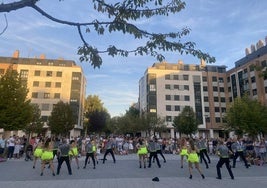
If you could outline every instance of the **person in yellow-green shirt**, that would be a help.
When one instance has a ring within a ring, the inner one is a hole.
[[[71,162],[73,158],[74,158],[76,162],[77,168],[77,169],[81,168],[79,166],[78,154],[79,155],[77,144],[78,143],[74,140],[71,140],[70,143],[70,149],[69,153],[70,159]]]
[[[143,138],[139,138],[138,142],[136,146],[137,149],[137,153],[139,157],[139,168],[142,168],[142,162],[145,169],[146,167],[146,161],[148,152],[147,147],[147,146],[144,139]]]
[[[49,166],[52,172],[52,175],[55,176],[53,161],[53,143],[52,143],[50,138],[46,140],[43,147],[43,151],[41,157],[42,162],[41,163],[41,174],[39,175],[43,176],[43,172],[46,164],[49,164]]]
[[[188,162],[189,170],[190,175],[189,178],[192,179],[192,175],[193,163],[195,167],[198,171],[202,178],[203,180],[205,177],[202,172],[199,165],[199,158],[197,152],[198,154],[198,149],[195,144],[193,139],[189,141],[189,146],[187,152],[188,150],[188,160],[187,158]]]

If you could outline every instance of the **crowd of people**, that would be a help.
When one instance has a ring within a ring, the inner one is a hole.
[[[94,170],[100,159],[104,165],[108,155],[112,157],[114,163],[116,163],[116,155],[126,155],[136,153],[138,157],[139,168],[151,168],[152,162],[156,162],[159,169],[162,165],[158,157],[162,157],[164,164],[166,161],[165,154],[176,154],[180,155],[180,167],[183,168],[185,163],[188,162],[189,172],[189,178],[192,179],[192,171],[194,166],[204,180],[205,177],[199,163],[204,162],[206,168],[208,169],[211,162],[210,156],[215,155],[220,156],[216,166],[217,175],[217,179],[221,179],[221,167],[225,164],[231,178],[234,179],[232,168],[236,168],[236,162],[239,157],[247,169],[252,165],[264,165],[266,162],[266,153],[267,143],[265,139],[256,140],[254,141],[248,138],[229,138],[226,140],[220,138],[216,139],[207,139],[202,137],[196,138],[190,138],[184,137],[177,139],[170,139],[153,137],[143,138],[140,137],[116,136],[103,137],[91,136],[72,138],[57,138],[59,137],[45,138],[40,136],[27,139],[25,136],[21,137],[14,135],[7,139],[0,139],[0,156],[7,160],[23,158],[27,161],[33,161],[33,168],[35,168],[37,161],[41,161],[41,165],[40,175],[43,176],[46,164],[50,169],[53,176],[59,174],[63,163],[65,162],[68,170],[69,175],[72,175],[72,168],[71,161],[74,160],[78,170],[82,162],[78,159],[83,156],[85,157],[83,168],[85,169],[91,160]],[[54,167],[54,160],[57,160],[57,168]],[[99,159],[100,154],[103,154],[103,158]]]

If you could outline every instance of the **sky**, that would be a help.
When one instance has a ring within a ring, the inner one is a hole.
[[[39,57],[42,53],[49,59],[63,58],[69,60],[74,60],[76,64],[82,67],[87,80],[86,96],[91,95],[98,95],[112,117],[124,115],[130,106],[138,101],[139,89],[139,81],[148,67],[152,66],[157,60],[153,57],[146,56],[112,57],[104,55],[102,67],[94,69],[88,62],[80,62],[77,53],[78,47],[82,46],[82,42],[75,27],[73,27],[56,23],[46,18],[31,8],[25,8],[7,13],[0,13],[0,34],[6,25],[5,18],[6,15],[8,26],[6,30],[0,37],[0,56],[12,56],[15,50],[20,50],[20,57],[30,58]],[[251,44],[256,44],[260,40],[264,40],[267,35],[267,0],[185,0],[187,6],[180,13],[166,17],[160,17],[147,19],[143,19],[135,23],[138,27],[153,32],[165,33],[178,31],[184,27],[191,28],[191,33],[182,40],[187,41],[192,41],[196,43],[196,48],[208,53],[216,58],[215,65],[225,65],[230,69],[234,67],[234,63],[245,56],[245,48],[250,48]],[[92,4],[87,0],[66,0],[62,1],[56,0],[40,0],[37,5],[55,18],[77,22],[90,22],[95,19],[104,20],[105,16],[92,11]],[[84,35],[87,41],[94,46],[104,49],[110,45],[116,45],[121,48],[130,49],[141,44],[141,41],[135,40],[131,37],[118,33],[114,35],[107,34],[101,37],[93,33],[88,33]],[[200,60],[190,55],[181,55],[176,52],[168,52],[164,54],[167,63],[177,63],[180,59],[186,64],[199,64]],[[1,0],[1,3],[9,3],[15,0]],[[116,2],[114,0],[106,1],[109,2]]]

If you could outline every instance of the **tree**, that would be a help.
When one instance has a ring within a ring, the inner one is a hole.
[[[84,132],[88,133],[88,131],[97,132],[99,132],[103,131],[106,125],[107,121],[110,117],[110,116],[107,111],[104,107],[102,102],[97,95],[90,95],[86,98],[85,103],[85,116],[86,120],[84,124],[86,127],[85,126],[86,131]]]
[[[28,91],[27,87],[19,75],[18,72],[12,69],[11,65],[6,71],[6,72],[0,79],[0,128],[4,128],[4,130],[21,130],[25,128],[25,126],[31,122],[32,112],[31,108],[30,101],[27,97]]]
[[[96,111],[91,112],[88,117],[89,119],[89,124],[88,131],[93,132],[102,133],[100,132],[104,131],[107,124],[107,120],[110,118],[109,114],[105,111],[104,110],[100,111],[96,110]]]
[[[242,136],[244,134],[248,134],[253,137],[254,136],[256,136],[261,133],[266,133],[267,131],[266,123],[267,121],[267,116],[266,114],[267,110],[266,106],[260,104],[257,100],[253,100],[251,99],[246,95],[242,96],[244,97],[237,97],[231,104],[227,106],[227,110],[226,112],[225,119],[227,123],[225,127],[227,129],[231,131],[235,131],[235,132],[238,136]]]
[[[72,109],[69,103],[65,103],[62,101],[60,101],[56,104],[55,104],[50,117],[49,115],[48,124],[50,127],[50,131],[51,129],[52,134],[58,135],[67,136],[69,135],[69,131],[73,129],[75,124],[75,118],[74,120]]]
[[[197,121],[195,113],[192,107],[188,106],[185,106],[183,110],[179,115],[174,118],[173,125],[179,133],[189,135],[191,136],[192,134],[196,133],[196,132],[198,129]]]
[[[146,113],[148,114],[144,114],[141,116],[142,122],[142,124],[146,130],[150,137],[152,132],[153,133],[154,137],[156,132],[161,133],[161,132],[166,130],[166,125],[164,123],[164,119],[161,117],[157,116],[157,114],[153,113]]]
[[[61,20],[50,15],[37,5],[39,0],[19,0],[21,1],[0,4],[0,12],[9,12],[28,7],[33,9],[42,15],[51,20],[60,24],[64,24],[69,26],[76,27],[81,39],[82,44],[78,49],[78,53],[80,56],[80,61],[88,61],[92,66],[100,68],[102,61],[101,54],[107,54],[113,57],[118,55],[126,57],[130,54],[139,55],[147,55],[155,57],[160,61],[164,60],[163,52],[170,51],[188,54],[190,54],[211,63],[215,62],[215,58],[210,56],[208,53],[204,53],[200,50],[196,49],[194,42],[188,41],[182,42],[182,38],[190,33],[190,28],[183,28],[179,31],[164,33],[156,33],[138,27],[137,23],[141,20],[161,16],[167,16],[170,14],[176,14],[185,8],[186,4],[180,0],[171,0],[167,1],[157,0],[125,0],[111,3],[110,1],[100,0],[92,0],[89,7],[93,7],[92,13],[104,15],[86,23],[71,22],[66,20]],[[105,34],[108,32],[112,34],[119,33],[132,36],[137,40],[140,40],[141,45],[132,49],[127,49],[110,44],[104,49],[98,49],[97,44],[92,44],[86,41],[84,35],[85,33],[89,34],[95,32],[100,36]],[[8,22],[6,18],[6,27],[4,28],[2,33],[8,28]],[[103,20],[99,20],[99,18],[106,18]]]
[[[38,105],[36,104],[31,104],[32,108],[32,114],[31,121],[24,129],[24,130],[29,136],[33,133],[38,133],[38,134],[42,132],[43,126],[44,125],[41,118],[41,110],[40,110]]]

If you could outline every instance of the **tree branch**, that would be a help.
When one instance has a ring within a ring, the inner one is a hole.
[[[19,9],[27,7],[31,7],[31,6],[35,5],[35,3],[39,0],[21,0],[21,1],[5,4],[2,3],[0,6],[0,12],[8,12]]]
[[[7,19],[6,14],[4,14],[6,25],[2,32],[0,34],[1,35],[6,31],[8,27],[8,23]]]

